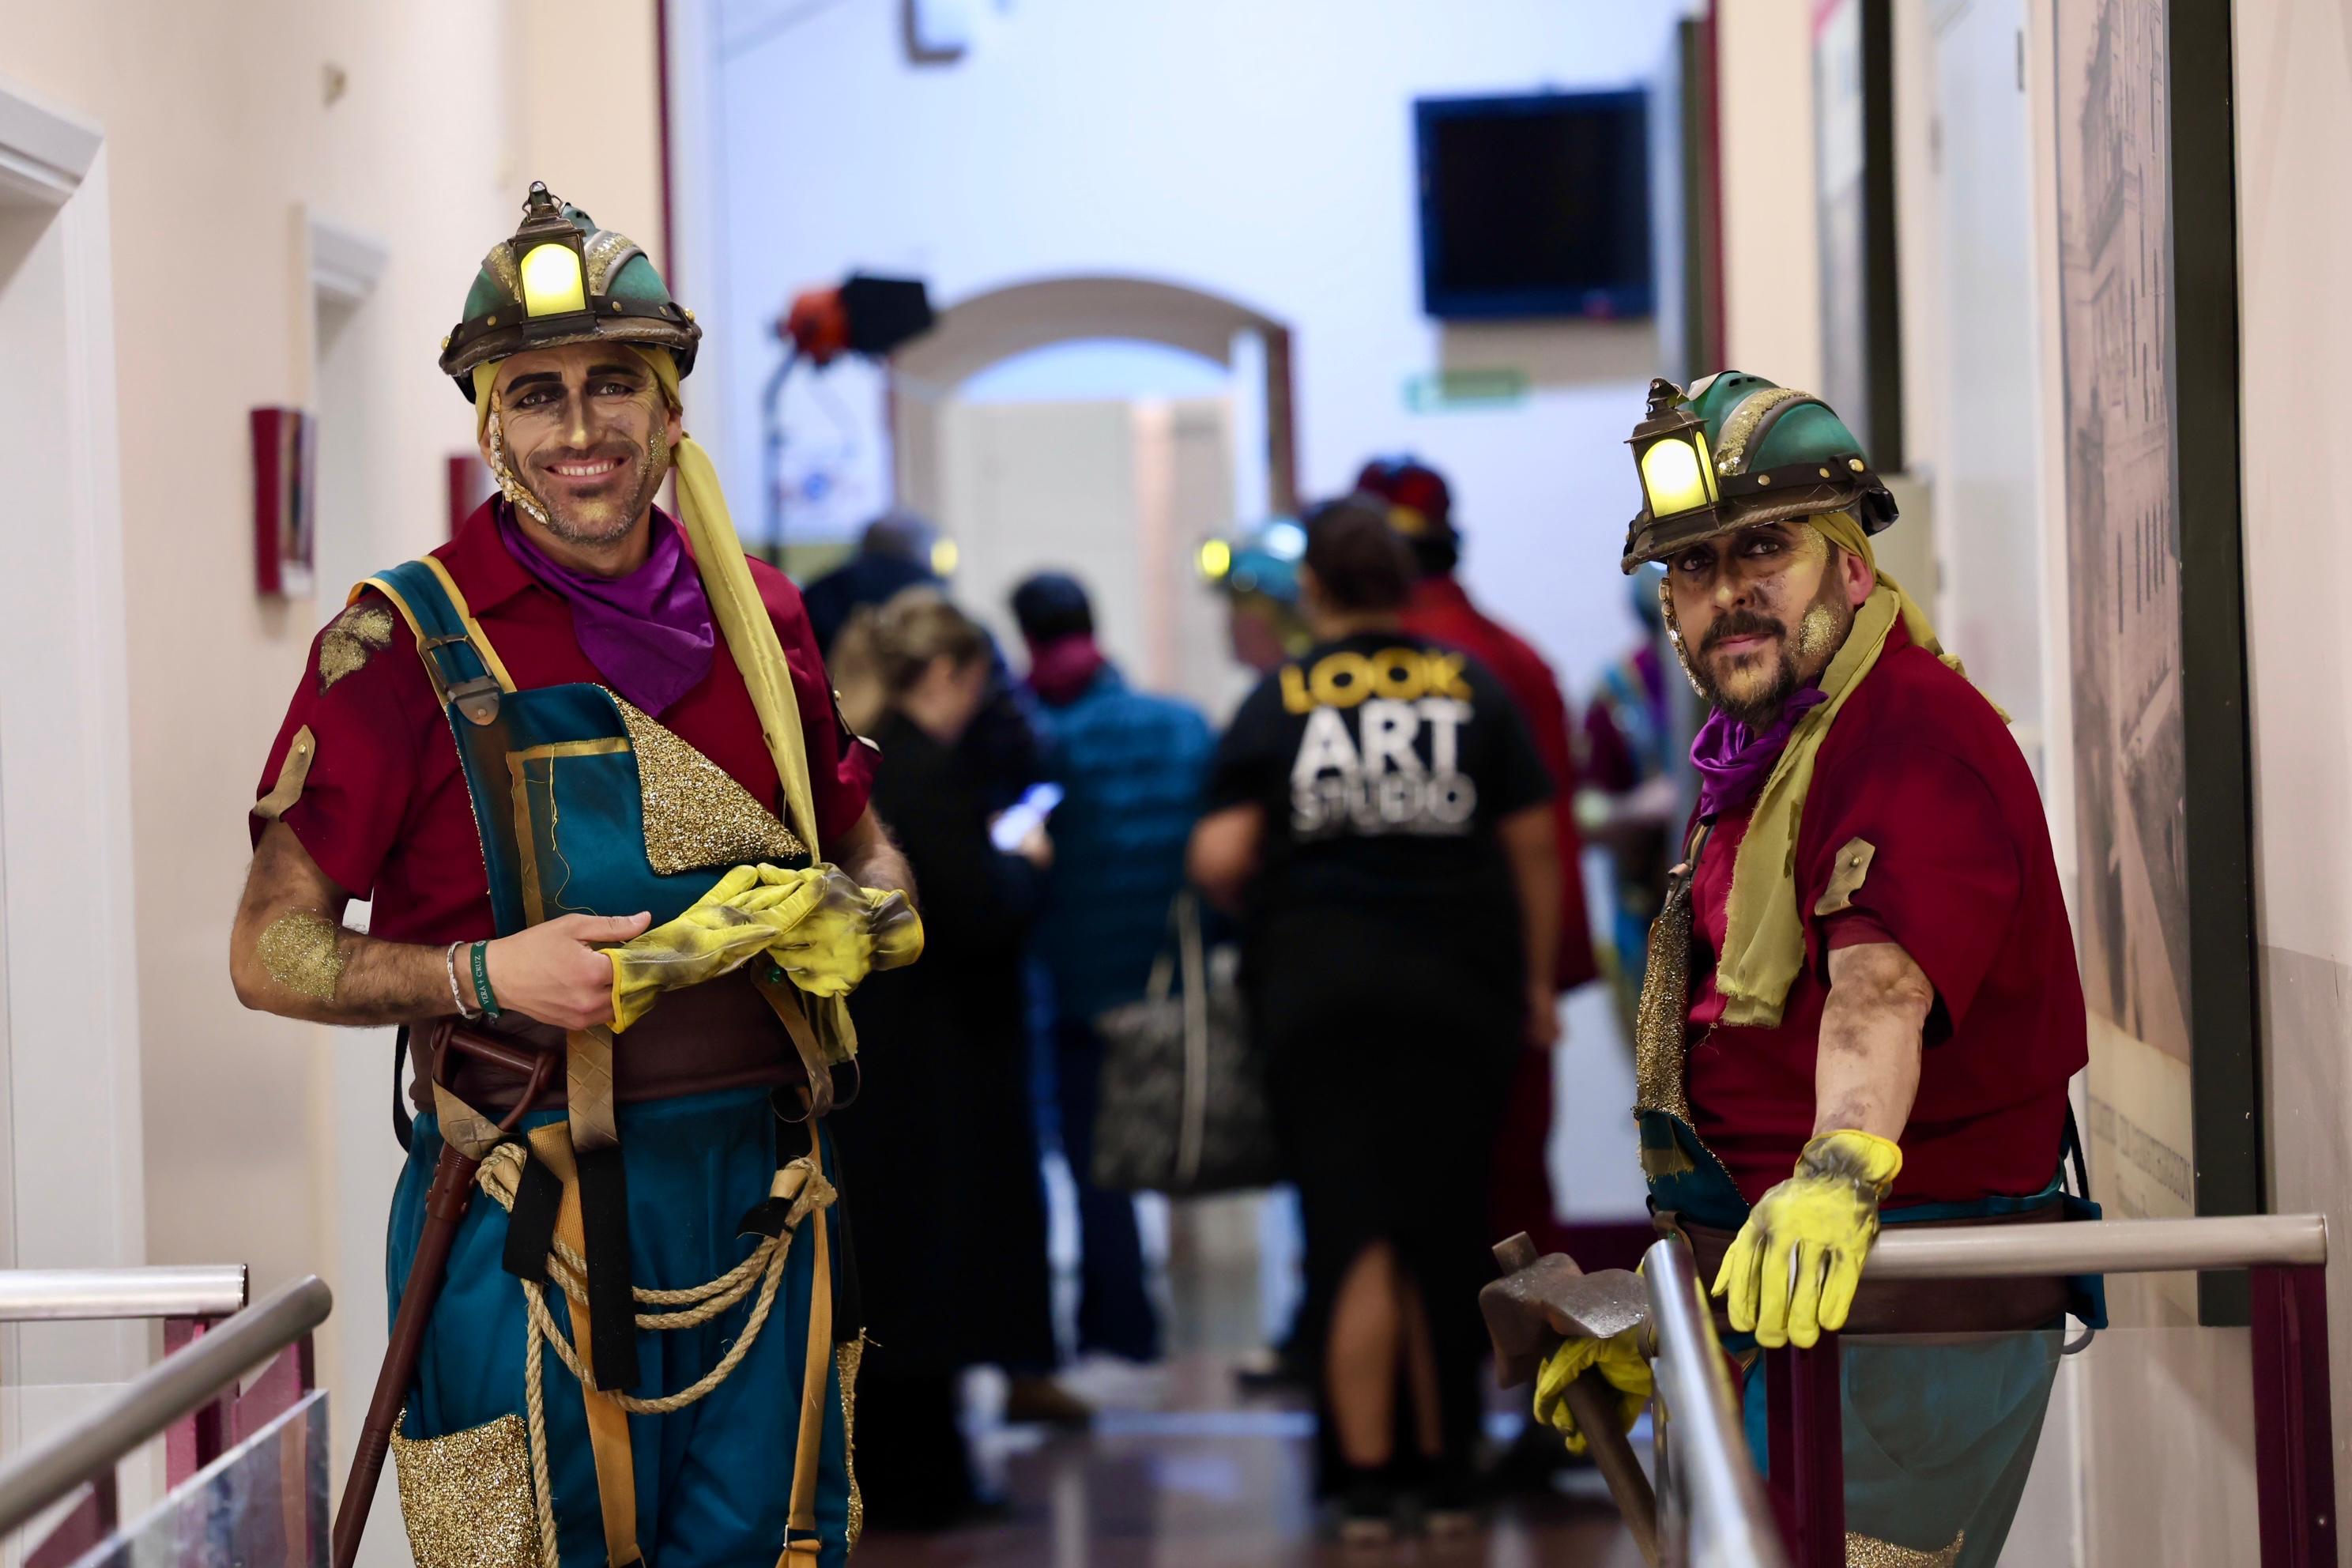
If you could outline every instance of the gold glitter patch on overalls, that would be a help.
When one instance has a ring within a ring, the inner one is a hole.
[[[1633,1026],[1638,1111],[1664,1111],[1688,1123],[1693,1119],[1685,1090],[1690,952],[1694,917],[1687,873],[1671,879],[1665,902],[1651,927],[1647,947],[1647,965]]]
[[[612,694],[626,728],[640,779],[646,855],[651,869],[661,875],[761,862],[781,863],[807,853],[798,837],[719,764],[617,694]]]
[[[394,1431],[392,1441],[403,1515],[417,1568],[537,1568],[540,1553],[527,1431],[520,1416],[510,1413],[487,1424],[434,1438],[410,1439]]]
[[[323,1002],[332,1002],[345,963],[339,943],[341,928],[314,910],[290,910],[266,929],[257,942],[257,952],[271,976],[286,990]]]
[[[1849,1568],[1954,1568],[1965,1543],[1965,1531],[1960,1531],[1948,1546],[1931,1552],[1909,1548],[1849,1531],[1845,1538],[1845,1562]]]
[[[345,677],[362,668],[374,653],[391,645],[394,624],[392,611],[378,605],[354,605],[345,610],[327,629],[320,640],[318,671],[322,693]]]
[[[866,1342],[862,1331],[855,1341],[836,1346],[836,1353],[844,1424],[844,1460],[848,1481],[845,1543],[853,1552],[861,1539],[864,1521],[864,1504],[856,1476],[854,1442],[856,1395],[856,1385]]]

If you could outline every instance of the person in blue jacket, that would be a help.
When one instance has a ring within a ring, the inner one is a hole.
[[[1171,900],[1183,885],[1185,847],[1195,816],[1213,737],[1202,713],[1184,701],[1135,690],[1096,645],[1093,609],[1084,586],[1068,575],[1042,572],[1019,584],[1010,601],[1030,654],[1029,685],[1048,715],[1050,732],[1045,772],[1066,794],[1051,818],[1056,854],[1033,949],[1051,977],[1055,1004],[1054,1039],[1061,1137],[1077,1191],[1082,1255],[1077,1348],[1145,1361],[1158,1354],[1158,1324],[1149,1298],[1131,1196],[1096,1187],[1091,1179],[1094,1120],[1104,1047],[1094,1023],[1098,1014],[1143,996],[1154,959],[1166,941]]]

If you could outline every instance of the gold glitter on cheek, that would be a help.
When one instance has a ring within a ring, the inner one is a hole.
[[[537,1568],[539,1546],[527,1432],[521,1418],[510,1413],[485,1425],[434,1438],[411,1439],[394,1434],[393,1444],[403,1515],[417,1568]]]
[[[1825,657],[1835,649],[1839,640],[1840,628],[1837,618],[1828,606],[1817,604],[1807,610],[1800,624],[1797,649],[1800,658],[1808,659]]]
[[[271,976],[286,990],[323,1002],[332,1002],[346,962],[340,948],[340,927],[314,911],[295,909],[283,915],[266,929],[257,942],[257,952]]]

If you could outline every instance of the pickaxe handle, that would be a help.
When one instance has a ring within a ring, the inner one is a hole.
[[[1655,1568],[1659,1562],[1657,1506],[1654,1491],[1618,1420],[1618,1394],[1597,1367],[1582,1373],[1566,1391],[1567,1403],[1580,1430],[1586,1436],[1589,1452],[1600,1470],[1645,1563]],[[1514,1273],[1538,1261],[1533,1241],[1523,1232],[1493,1247],[1495,1258],[1506,1274]]]

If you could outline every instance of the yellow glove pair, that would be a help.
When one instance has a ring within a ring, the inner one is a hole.
[[[1725,1257],[1711,1293],[1727,1299],[1727,1314],[1734,1331],[1752,1333],[1764,1347],[1814,1346],[1822,1330],[1835,1331],[1843,1327],[1859,1282],[1863,1263],[1879,1228],[1879,1206],[1902,1166],[1901,1150],[1895,1143],[1855,1129],[1818,1134],[1805,1145],[1792,1176],[1771,1188],[1759,1199]]]
[[[1620,1396],[1617,1412],[1622,1430],[1630,1430],[1654,1395],[1652,1367],[1637,1343],[1638,1327],[1604,1340],[1580,1338],[1567,1340],[1548,1357],[1539,1370],[1534,1403],[1534,1418],[1559,1432],[1570,1453],[1583,1454],[1590,1437],[1576,1425],[1566,1391],[1586,1371],[1596,1367]]]
[[[663,993],[718,978],[766,952],[801,988],[823,996],[846,994],[875,968],[893,968],[913,962],[923,949],[920,920],[901,891],[863,889],[837,867],[826,864],[793,871],[762,865],[737,867],[679,916],[621,946],[604,950],[612,962],[613,1029],[618,1034],[645,1015]]]

